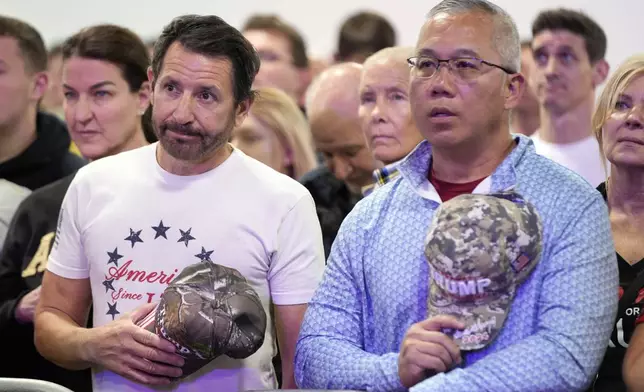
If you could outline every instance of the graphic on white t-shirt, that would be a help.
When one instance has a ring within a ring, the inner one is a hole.
[[[150,271],[143,269],[138,269],[136,260],[128,255],[128,249],[140,248],[152,245],[157,241],[171,242],[176,241],[176,246],[188,248],[191,241],[197,241],[196,237],[192,235],[192,227],[174,229],[171,225],[165,225],[162,219],[158,224],[150,226],[150,230],[129,227],[129,234],[122,240],[128,245],[116,244],[113,249],[106,252],[107,270],[103,284],[107,298],[106,305],[106,314],[114,321],[121,313],[118,302],[130,300],[138,302],[144,300],[149,303],[161,300],[155,292],[150,292],[149,288],[143,291],[135,291],[129,290],[118,284],[124,282],[135,282],[157,283],[163,286],[162,289],[169,285],[180,272],[178,269]],[[214,250],[201,246],[201,251],[193,256],[201,262],[213,262],[212,257]]]

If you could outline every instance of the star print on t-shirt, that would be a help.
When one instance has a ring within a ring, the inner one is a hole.
[[[116,301],[114,304],[110,304],[108,301],[107,305],[108,304],[109,309],[107,313],[105,314],[113,316],[112,317],[112,320],[114,320],[116,315],[121,313],[116,309],[117,303]]]
[[[104,287],[105,285],[106,293],[110,290],[115,291],[115,289],[113,286],[114,278],[110,278],[112,279],[107,279],[104,281],[103,282]]]
[[[184,242],[186,247],[188,247],[189,241],[197,239],[194,237],[190,235],[192,228],[190,228],[186,231],[184,231],[180,229],[179,230],[181,234],[181,236],[177,242]]]
[[[208,262],[212,262],[211,258],[210,260],[210,256],[214,251],[212,250],[207,252],[203,246],[201,248],[201,253],[200,253],[194,256],[198,258],[203,262],[208,261]]]
[[[164,220],[161,220],[158,226],[152,226],[152,229],[156,231],[154,239],[156,239],[160,237],[167,239],[166,232],[172,227],[168,226],[164,226],[163,221]]]
[[[140,222],[129,228],[129,236],[123,240],[131,242],[131,248],[121,246],[120,254],[118,247],[106,252],[109,257],[102,285],[106,289],[104,294],[101,289],[96,295],[105,295],[106,301],[108,308],[99,310],[114,318],[121,313],[118,308],[124,311],[129,311],[134,300],[139,305],[144,301],[150,302],[158,301],[163,291],[175,278],[182,268],[178,266],[169,267],[163,263],[151,265],[147,259],[154,254],[149,252],[148,245],[154,248],[163,247],[186,249],[185,259],[187,263],[192,263],[197,261],[189,261],[193,257],[198,258],[200,262],[212,262],[214,251],[208,244],[202,245],[192,233],[192,227],[186,224],[187,230],[179,229],[180,224],[169,225],[167,221],[161,220],[146,223],[142,226]],[[167,240],[172,226],[179,230],[180,235],[177,241],[167,241],[156,242],[150,239],[155,232],[154,240],[162,237]],[[149,228],[144,230],[137,230],[137,227]],[[148,241],[144,241],[141,237],[145,237]],[[142,243],[134,249],[137,243]],[[152,225],[158,221],[158,225]]]
[[[115,248],[113,252],[107,252],[109,259],[108,264],[113,263],[118,267],[118,260],[123,257],[122,255],[118,254],[118,248]]]
[[[124,239],[131,242],[132,249],[134,247],[135,243],[139,242],[143,243],[143,241],[140,237],[142,230],[135,231],[130,228],[130,235]]]

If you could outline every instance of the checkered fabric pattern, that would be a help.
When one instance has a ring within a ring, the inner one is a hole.
[[[367,186],[363,187],[362,192],[365,197],[371,194],[374,190],[379,188],[385,185],[393,180],[398,177],[400,173],[397,169],[400,162],[396,162],[382,168],[375,170],[373,174],[374,183]]]

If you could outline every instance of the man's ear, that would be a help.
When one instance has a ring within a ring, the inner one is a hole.
[[[607,61],[603,59],[601,59],[594,64],[593,69],[593,77],[592,79],[593,83],[593,87],[597,87],[603,83],[604,83],[610,72],[610,67]]]
[[[47,72],[38,72],[34,74],[33,79],[33,83],[31,95],[32,100],[36,101],[36,102],[40,101],[46,92],[48,88],[49,82],[49,77]]]
[[[506,84],[505,89],[505,109],[512,109],[516,107],[520,101],[525,91],[526,85],[525,77],[519,73],[508,75]]]
[[[138,93],[139,103],[139,113],[143,114],[150,104],[151,100],[151,90],[149,82],[144,82],[141,86]]]
[[[237,106],[235,116],[235,129],[241,125],[248,114],[251,106],[254,100],[254,95],[250,95],[252,96],[240,102]]]

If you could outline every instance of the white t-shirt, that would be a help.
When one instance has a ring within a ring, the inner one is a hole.
[[[577,173],[589,182],[593,187],[597,187],[601,183],[606,181],[609,166],[608,162],[602,163],[602,158],[597,140],[592,135],[586,138],[576,142],[564,144],[556,144],[547,142],[541,139],[537,132],[531,136],[535,146],[536,152]]]
[[[79,170],[66,195],[62,207],[55,241],[47,267],[49,271],[65,278],[90,279],[93,297],[93,326],[104,325],[147,302],[156,302],[171,280],[186,266],[205,259],[236,269],[249,281],[261,298],[268,318],[268,326],[263,346],[247,359],[237,360],[222,356],[176,385],[161,390],[192,391],[231,391],[277,388],[272,359],[276,354],[275,332],[268,304],[287,305],[308,303],[324,272],[324,256],[321,231],[312,197],[301,184],[234,149],[231,156],[214,170],[196,176],[177,176],[163,170],[156,161],[155,144],[95,161]],[[146,391],[154,389],[130,381],[104,369],[96,368],[93,372],[94,392],[131,391]]]
[[[3,179],[0,179],[0,251],[2,249],[7,232],[12,218],[16,210],[20,204],[31,192],[31,190]]]

